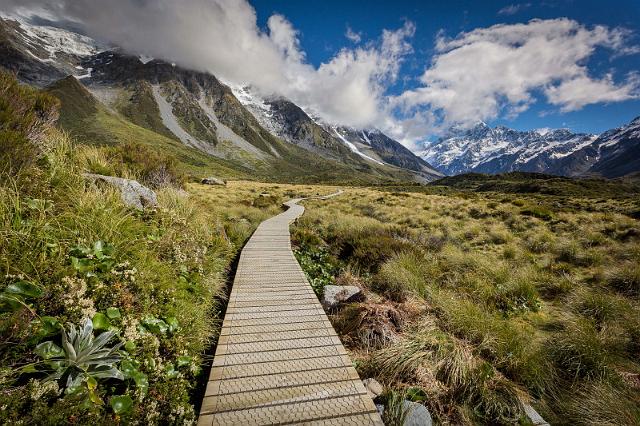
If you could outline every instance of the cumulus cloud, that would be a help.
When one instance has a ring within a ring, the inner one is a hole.
[[[37,10],[48,18],[76,22],[89,36],[121,46],[130,53],[143,54],[177,63],[183,66],[212,73],[226,81],[237,84],[249,84],[264,94],[277,94],[285,96],[304,107],[310,108],[327,120],[360,127],[373,125],[383,113],[381,106],[385,85],[397,77],[398,66],[411,48],[406,40],[413,35],[414,27],[410,22],[395,31],[384,31],[379,41],[352,49],[343,49],[327,62],[315,67],[307,62],[299,41],[299,33],[284,16],[276,14],[268,18],[266,31],[258,28],[255,9],[246,0],[112,0],[98,3],[93,0],[0,0],[3,9]],[[353,41],[361,36],[351,31]]]
[[[616,82],[611,74],[598,78],[591,76],[586,63],[598,48],[605,48],[617,53],[631,53],[635,50],[626,46],[628,32],[621,29],[598,26],[588,28],[573,20],[563,19],[533,20],[525,24],[499,25],[463,33],[452,39],[439,37],[436,43],[437,53],[421,77],[421,86],[392,99],[392,103],[406,113],[411,110],[425,108],[437,114],[444,123],[468,123],[479,119],[488,120],[504,115],[516,116],[526,110],[536,101],[535,93],[541,91],[550,103],[565,111],[575,110],[592,103],[614,102],[637,98],[639,94],[640,82],[636,74],[629,75],[622,82]]]

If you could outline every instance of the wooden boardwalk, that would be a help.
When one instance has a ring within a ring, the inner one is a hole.
[[[289,224],[303,213],[304,209],[293,200],[287,203],[289,210],[266,221],[259,226],[242,251],[218,343],[199,419],[198,425],[262,425],[285,424],[350,425],[383,425],[381,420],[346,352],[291,250]]]

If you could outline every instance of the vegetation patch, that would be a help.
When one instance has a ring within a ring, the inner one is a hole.
[[[586,414],[602,420],[594,406],[609,414],[608,403],[623,411],[611,415],[617,424],[632,425],[639,421],[636,410],[640,389],[631,378],[640,373],[636,340],[640,334],[637,274],[639,243],[632,230],[638,228],[638,222],[627,215],[637,193],[632,184],[601,181],[574,181],[562,178],[513,174],[496,177],[477,176],[448,178],[429,187],[351,188],[339,197],[324,201],[308,201],[308,208],[293,230],[310,250],[320,247],[341,262],[337,277],[347,274],[365,290],[366,300],[346,306],[329,318],[356,360],[361,377],[372,377],[384,384],[388,392],[387,405],[393,406],[392,395],[408,395],[409,389],[419,389],[425,394],[420,400],[438,421],[445,424],[527,424],[522,403],[529,400],[550,424],[583,424]]]

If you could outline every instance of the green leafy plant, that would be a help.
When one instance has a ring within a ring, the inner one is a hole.
[[[95,388],[94,383],[99,379],[111,379],[124,380],[124,375],[116,366],[121,360],[119,349],[122,344],[118,343],[113,346],[107,346],[115,335],[115,331],[106,331],[94,337],[93,321],[87,318],[81,326],[68,325],[68,331],[62,327],[62,348],[52,341],[47,341],[37,345],[34,352],[43,359],[48,369],[53,371],[45,380],[59,380],[66,377],[65,389],[68,394],[77,393],[85,383],[91,396],[95,396]],[[95,398],[91,398],[95,403]]]
[[[42,291],[39,287],[32,283],[24,280],[20,280],[9,284],[0,294],[0,313],[5,312],[13,312],[23,307],[28,306],[28,302],[33,299],[38,298],[42,296]]]
[[[120,396],[113,396],[110,400],[110,404],[114,413],[118,415],[126,413],[131,411],[133,405],[133,401],[129,395],[122,395]]]
[[[95,276],[96,272],[107,272],[111,270],[115,263],[112,256],[114,249],[112,245],[99,240],[94,243],[92,247],[81,246],[77,246],[72,249],[70,253],[70,257],[71,263],[75,270],[79,273],[89,277]]]
[[[180,328],[177,320],[174,316],[165,317],[162,319],[150,316],[144,318],[141,322],[143,327],[143,331],[148,331],[157,334],[162,335],[173,334]]]
[[[333,284],[335,277],[339,272],[339,268],[335,265],[326,249],[321,248],[301,248],[294,251],[296,257],[316,294],[321,295],[325,286]]]

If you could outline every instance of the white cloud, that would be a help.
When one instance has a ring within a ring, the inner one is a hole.
[[[439,115],[443,123],[468,123],[478,120],[488,120],[501,116],[516,116],[526,110],[536,101],[535,93],[540,90],[550,103],[559,107],[563,111],[575,110],[592,103],[621,101],[638,97],[640,85],[637,75],[631,75],[621,82],[615,82],[612,75],[596,78],[591,76],[586,63],[598,48],[607,48],[614,52],[633,53],[634,49],[625,45],[628,35],[628,31],[600,26],[588,28],[570,19],[533,20],[525,24],[499,25],[463,33],[452,39],[439,37],[436,43],[437,53],[420,79],[423,86],[407,91],[390,102],[406,114],[414,110],[426,109]]]
[[[530,7],[531,7],[531,3],[523,3],[519,4],[511,4],[504,7],[498,11],[499,16],[500,15],[513,15],[521,11]]]
[[[362,39],[362,34],[359,32],[355,32],[351,27],[347,27],[346,34],[345,32],[345,37],[352,42],[356,44],[360,43]]]
[[[607,74],[603,79],[592,79],[584,76],[580,76],[570,80],[564,81],[558,85],[554,86],[550,86],[545,89],[545,93],[548,99],[549,103],[560,106],[563,112],[578,110],[589,104],[617,102],[623,101],[640,97],[640,78],[637,73],[629,75],[626,83],[620,85],[616,85],[611,74]]]

